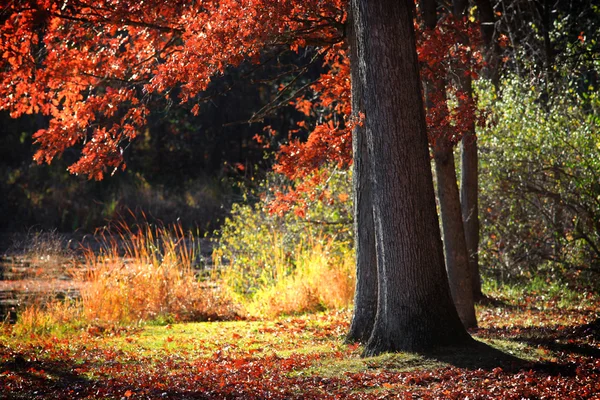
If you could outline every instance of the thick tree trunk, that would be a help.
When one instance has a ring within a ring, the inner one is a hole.
[[[465,237],[469,259],[469,266],[472,282],[471,286],[474,299],[481,299],[483,296],[481,288],[481,282],[478,257],[479,235],[478,194],[478,154],[476,140],[475,126],[472,124],[467,132],[463,132],[463,138],[461,142],[461,193],[460,200],[462,208],[462,216],[464,225]],[[464,92],[471,102],[473,97],[471,77],[458,70],[455,74],[459,77],[456,83],[459,89]],[[457,18],[461,18],[465,16],[468,5],[468,0],[453,0],[453,13]],[[468,42],[468,36],[462,39],[464,43]]]
[[[347,337],[347,341],[366,343],[371,335],[377,309],[378,276],[373,217],[373,209],[368,154],[364,125],[355,127],[353,131],[353,181],[354,203],[354,221],[356,264],[356,285],[352,323]],[[360,83],[356,37],[354,33],[351,12],[348,24],[347,37],[350,53],[352,88],[352,112],[354,118],[358,118],[359,112],[363,111],[362,96],[362,89]]]
[[[427,141],[413,26],[414,1],[410,0],[351,0],[358,45],[360,74],[364,97],[367,139],[372,178],[375,232],[379,276],[378,307],[373,331],[365,349],[365,355],[372,355],[387,351],[422,351],[443,345],[453,345],[469,341],[470,337],[462,325],[451,298],[443,257],[443,252],[436,212]]]
[[[442,225],[445,259],[451,293],[456,308],[463,324],[467,328],[473,328],[477,326],[472,285],[472,281],[462,216],[460,198],[454,161],[453,146],[446,138],[439,138],[434,145],[434,160],[437,182],[437,189]]]

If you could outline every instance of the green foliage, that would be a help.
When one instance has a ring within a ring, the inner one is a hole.
[[[350,188],[350,174],[345,171],[333,171],[328,181],[316,189],[319,195],[305,195],[309,203],[304,216],[291,212],[280,215],[268,212],[269,195],[282,184],[280,176],[270,175],[253,198],[258,202],[248,201],[248,196],[245,203],[233,205],[231,215],[222,226],[219,241],[214,253],[215,262],[224,270],[223,276],[226,286],[239,296],[240,301],[249,304],[271,304],[272,307],[248,307],[260,314],[299,312],[344,305],[351,299],[354,279],[352,244],[351,202],[349,198]],[[335,299],[318,291],[323,279],[329,279],[328,291]],[[286,304],[284,293],[290,293]]]
[[[555,273],[598,270],[600,266],[600,145],[600,98],[592,86],[578,94],[574,83],[563,95],[547,98],[542,91],[522,80],[510,76],[501,83],[502,89],[498,96],[489,88],[479,88],[480,104],[489,110],[488,125],[478,133],[481,152],[481,169],[480,173],[482,216],[482,264],[490,268],[504,278],[525,273],[527,277],[537,272],[540,267],[551,267]]]

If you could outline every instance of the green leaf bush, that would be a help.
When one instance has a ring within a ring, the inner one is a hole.
[[[559,86],[542,88],[530,85],[527,80],[509,75],[502,83],[499,93],[484,85],[479,88],[480,105],[488,112],[487,125],[478,132],[480,153],[481,255],[482,265],[499,277],[531,276],[541,268],[548,268],[557,273],[600,272],[600,98],[593,86],[583,87],[581,81],[562,80]]]

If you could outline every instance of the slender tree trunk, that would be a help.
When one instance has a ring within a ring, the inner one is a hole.
[[[499,45],[495,39],[495,24],[496,20],[493,7],[490,0],[476,0],[475,2],[477,7],[479,22],[480,20],[480,28],[484,45],[484,58],[485,64],[482,70],[482,74],[485,78],[490,80],[496,88],[498,88],[499,80],[499,69],[500,49]]]
[[[415,43],[413,23],[414,0],[351,0],[358,45],[358,55],[366,118],[366,131],[373,188],[375,236],[379,276],[378,305],[374,328],[365,349],[365,355],[373,355],[387,351],[422,351],[443,345],[453,345],[468,342],[470,337],[462,325],[451,298],[443,257],[443,252],[436,212]]]
[[[480,273],[478,251],[480,236],[480,229],[478,205],[478,152],[476,139],[475,135],[465,134],[461,142],[461,194],[460,192],[462,211],[462,215],[465,233],[465,237],[469,258],[469,263],[471,275],[473,296],[474,300],[479,300],[483,298],[481,278]]]
[[[371,335],[377,309],[378,276],[373,217],[373,209],[367,145],[364,126],[357,125],[353,131],[353,176],[354,210],[355,247],[356,259],[356,287],[352,322],[347,337],[347,341],[366,343]],[[359,114],[363,109],[362,98],[362,89],[360,83],[356,37],[353,29],[352,13],[350,13],[347,33],[347,37],[350,53],[352,89],[352,112],[354,118],[358,118]]]
[[[472,285],[472,280],[461,209],[461,205],[454,159],[453,145],[445,138],[439,138],[434,145],[434,159],[437,181],[437,189],[442,225],[442,230],[446,265],[451,293],[456,308],[463,324],[467,328],[473,328],[477,326]]]
[[[473,296],[471,273],[462,217],[460,199],[455,166],[453,145],[447,137],[438,137],[433,145],[434,162],[436,171],[438,200],[440,205],[440,210],[445,259],[451,293],[456,308],[463,324],[467,328],[472,328],[477,326]],[[435,29],[437,24],[436,5],[435,0],[421,0],[421,10],[426,29]],[[446,79],[439,79],[433,82],[425,82],[425,96],[428,109],[433,106],[431,98],[434,93],[441,93],[445,103]]]
[[[472,282],[471,286],[474,299],[481,299],[483,296],[481,289],[481,281],[479,267],[478,249],[479,245],[478,187],[478,153],[476,139],[475,127],[473,123],[466,132],[463,132],[463,138],[461,142],[461,191],[460,200],[462,208],[462,215],[464,226],[466,244],[469,257],[469,266]],[[463,73],[463,71],[457,71],[458,78],[456,83],[459,89],[465,93],[471,102],[473,98],[472,83],[471,77]],[[453,13],[458,18],[463,18],[466,13],[468,5],[468,0],[453,0]],[[468,36],[462,39],[465,44],[468,42]]]

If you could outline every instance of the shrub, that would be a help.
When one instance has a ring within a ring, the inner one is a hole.
[[[277,176],[271,175],[261,188],[261,192],[255,195],[254,199],[263,199],[253,203],[247,199],[246,204],[233,204],[231,216],[227,218],[220,232],[219,241],[214,253],[215,262],[223,272],[222,277],[224,284],[245,307],[248,314],[267,316],[344,306],[350,303],[353,294],[354,282],[352,244],[351,202],[347,195],[350,191],[350,173],[343,171],[333,171],[330,178],[323,186],[315,189],[322,195],[305,197],[309,204],[303,216],[290,212],[280,215],[270,213],[267,209],[269,194],[282,184]]]
[[[502,82],[502,90],[498,98],[488,89],[480,90],[480,98],[490,111],[487,127],[479,132],[481,160],[482,250],[481,254],[482,264],[491,267],[493,271],[506,277],[524,273],[529,276],[537,272],[540,267],[551,267],[557,272],[600,271],[600,183],[600,96],[590,87],[588,92],[578,94],[574,89],[546,99],[540,90],[515,77],[509,77]]]

